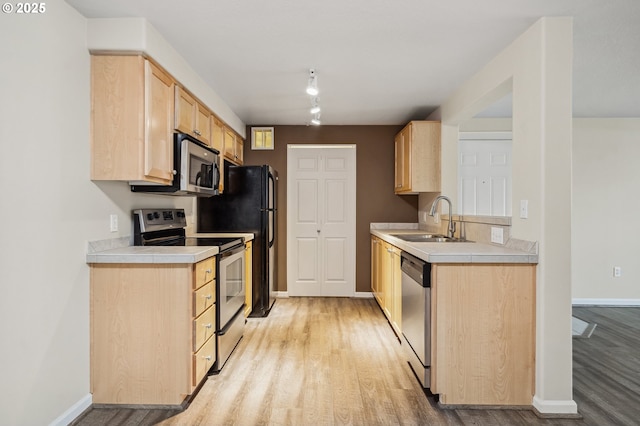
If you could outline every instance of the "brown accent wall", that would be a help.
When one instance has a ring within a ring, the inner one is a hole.
[[[410,222],[414,223],[418,221],[418,199],[417,195],[399,196],[394,195],[394,136],[404,126],[275,126],[274,134],[275,149],[268,151],[251,150],[250,127],[247,127],[247,139],[244,144],[245,165],[269,164],[277,170],[279,175],[277,206],[278,210],[277,229],[277,276],[276,291],[286,291],[286,220],[287,144],[355,144],[357,153],[356,235],[356,292],[370,292],[370,237],[369,228],[371,222]]]

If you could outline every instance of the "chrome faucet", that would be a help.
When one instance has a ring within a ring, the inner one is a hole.
[[[455,224],[452,219],[452,204],[450,199],[445,196],[441,195],[436,197],[432,204],[429,214],[429,216],[435,216],[437,207],[440,200],[444,200],[448,202],[449,211],[448,212],[448,218],[449,222],[448,229],[448,238],[454,238],[455,228]]]

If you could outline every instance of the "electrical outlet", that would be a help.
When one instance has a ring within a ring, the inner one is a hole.
[[[613,276],[616,277],[621,277],[621,267],[617,266],[614,266],[613,271]]]
[[[110,231],[113,232],[117,232],[118,230],[118,218],[117,214],[111,214],[110,217]]]
[[[528,219],[528,200],[521,200],[520,203],[520,218],[526,219],[527,217]]]
[[[504,244],[504,239],[503,228],[497,227],[491,227],[491,242],[494,243],[500,244]]]

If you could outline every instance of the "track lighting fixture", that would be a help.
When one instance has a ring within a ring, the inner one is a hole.
[[[314,69],[310,69],[309,74],[309,79],[308,84],[306,90],[307,94],[314,96],[318,95],[319,92],[317,82],[317,76]]]
[[[320,117],[320,113],[321,109],[319,103],[318,97],[317,96],[319,92],[318,87],[317,78],[317,74],[313,68],[309,70],[309,79],[306,91],[311,97],[311,104],[310,113],[314,116],[309,123],[317,126],[321,124]]]

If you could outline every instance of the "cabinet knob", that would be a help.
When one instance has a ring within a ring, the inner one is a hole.
[[[212,360],[212,356],[210,355],[206,355],[208,356],[204,356],[203,358],[208,361],[211,361]]]
[[[209,295],[205,295],[204,298],[208,300],[211,300],[212,299],[212,295],[210,293]]]
[[[203,326],[208,329],[211,329],[212,328],[212,324],[210,323],[206,324]]]
[[[201,136],[201,132],[199,130],[195,129],[194,130],[194,134],[199,135],[197,136]]]

